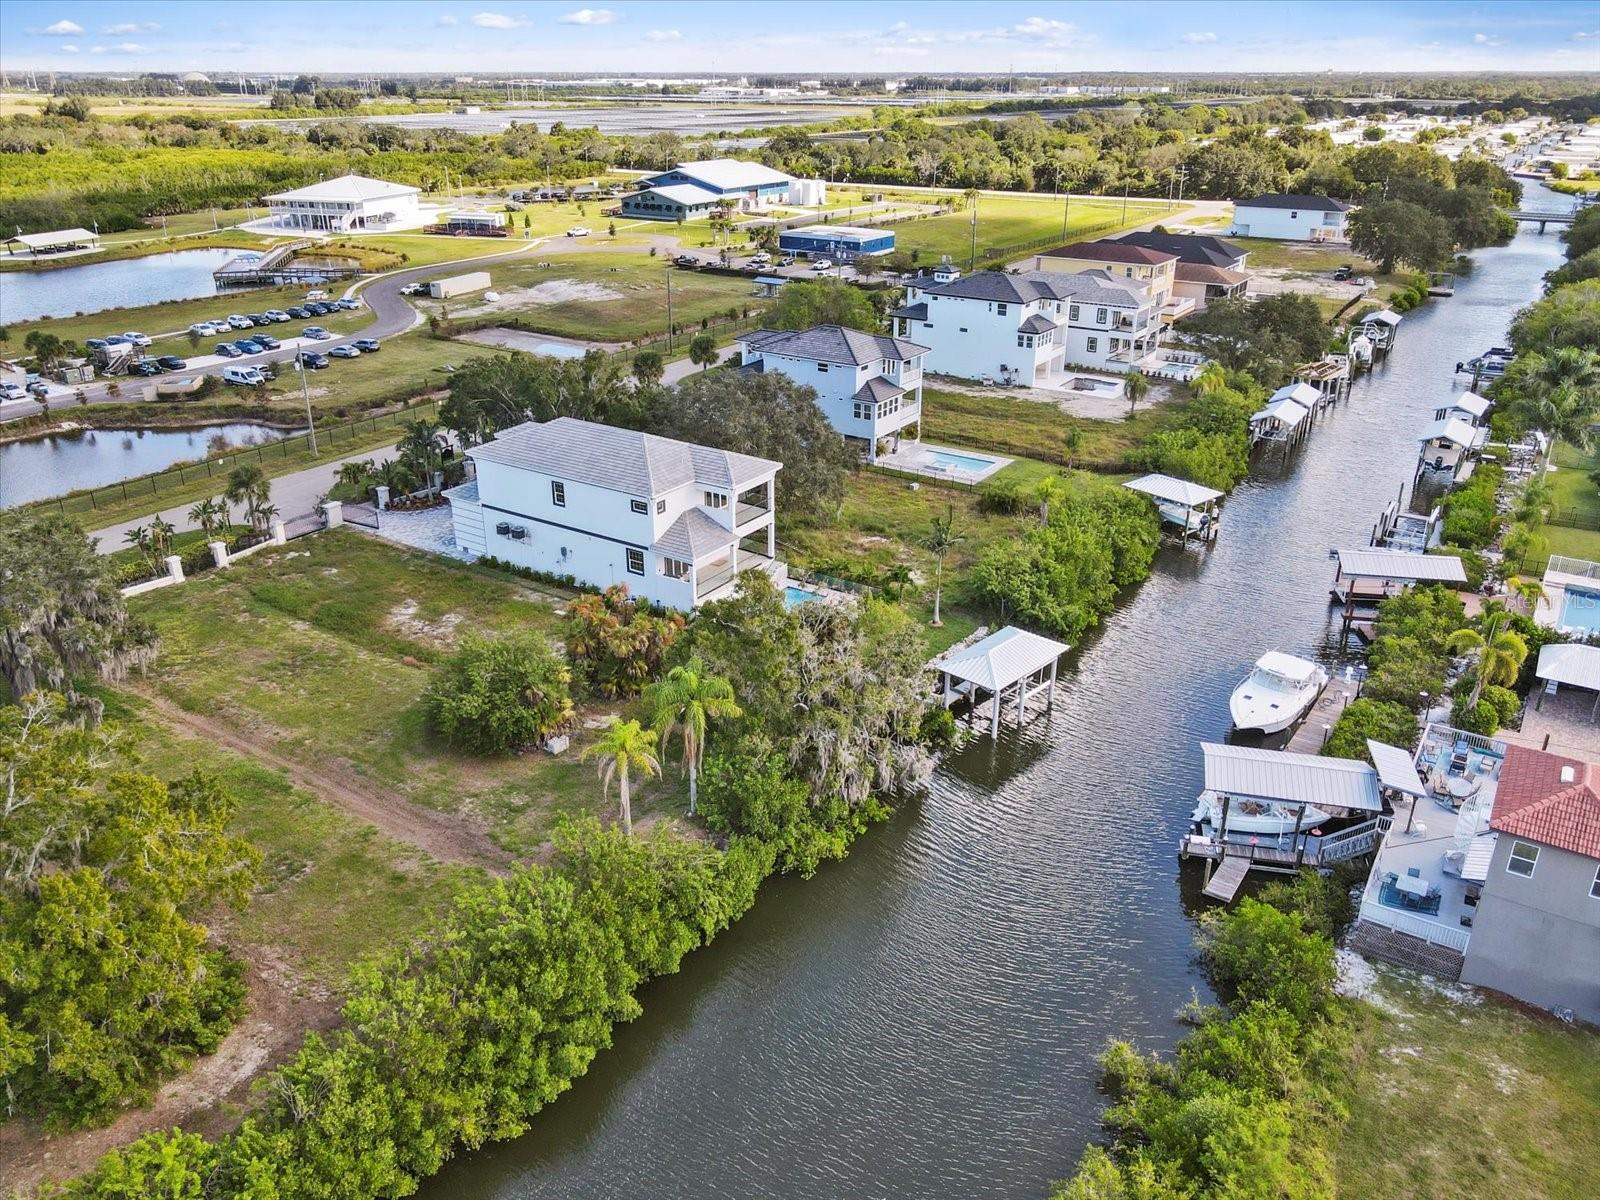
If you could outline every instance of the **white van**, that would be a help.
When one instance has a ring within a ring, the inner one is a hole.
[[[225,383],[241,386],[253,387],[266,383],[266,377],[257,366],[229,366],[223,370],[222,378]]]

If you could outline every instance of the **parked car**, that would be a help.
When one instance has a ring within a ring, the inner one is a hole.
[[[7,401],[18,401],[26,398],[26,393],[22,387],[14,383],[8,382],[0,382],[0,400]]]
[[[256,386],[266,382],[266,375],[256,366],[231,366],[224,369],[222,377],[225,383],[240,386]]]
[[[301,364],[307,369],[322,369],[331,365],[328,357],[320,353],[311,351],[301,351],[298,357]]]
[[[231,343],[223,342],[216,345],[214,349],[215,353],[226,358],[235,358],[240,357],[245,353]]]
[[[329,298],[329,294],[326,290],[320,289],[313,289],[307,292],[306,298],[306,302],[324,301]]]
[[[256,343],[253,339],[238,339],[231,344],[244,355],[260,353],[263,348]]]
[[[163,369],[170,371],[186,370],[188,365],[184,359],[174,355],[158,356],[157,361]]]
[[[118,334],[109,336],[103,341],[102,345],[107,346],[129,345],[133,344],[126,335]]]
[[[49,393],[49,386],[46,382],[42,381],[30,382],[26,390],[31,396],[42,399],[48,397]]]
[[[834,264],[828,259],[824,258],[820,258],[812,261],[812,268],[817,271],[827,271],[832,269]]]
[[[795,256],[791,254],[786,254],[778,260],[779,267],[790,267],[794,265],[796,261]]]
[[[676,265],[684,267],[693,267],[699,265],[699,261],[695,256],[686,253],[680,254],[673,260]]]
[[[303,307],[296,306],[286,310],[290,318],[294,320],[303,320],[308,319],[312,315]]]
[[[378,352],[380,348],[380,343],[377,339],[367,338],[355,340],[353,345],[364,354],[369,354]]]
[[[208,322],[198,322],[190,325],[188,331],[192,334],[200,336],[207,336],[211,335],[215,332],[213,326]]]
[[[247,317],[241,314],[230,314],[227,319],[227,323],[231,329],[240,330],[248,329],[253,327],[253,322]]]
[[[567,230],[565,236],[570,237],[585,237],[590,235],[592,231],[588,227],[582,226],[574,226]]]
[[[333,348],[328,352],[331,357],[341,358],[345,359],[358,357],[361,355],[361,351],[353,345],[345,344]]]
[[[344,311],[354,311],[360,307],[360,301],[353,298],[342,298],[335,302],[334,308]]]
[[[334,336],[325,329],[319,326],[311,325],[303,328],[301,332],[302,337],[317,341],[330,339]]]
[[[290,314],[284,310],[272,309],[266,311],[265,315],[272,321],[276,323],[281,322],[285,322],[291,319]]]
[[[130,331],[120,335],[129,342],[142,348],[147,347],[151,345],[151,340],[148,336],[138,332]]]
[[[252,340],[266,350],[275,350],[280,348],[281,344],[279,340],[267,334],[256,334]]]
[[[424,294],[427,290],[427,286],[422,283],[412,283],[403,286],[400,290],[401,295],[407,296]]]
[[[85,341],[84,345],[87,350],[95,350],[107,348],[108,342],[104,339],[96,339],[92,338]]]
[[[131,376],[149,377],[161,374],[163,369],[157,360],[150,358],[142,358],[128,367]]]
[[[1349,264],[1342,264],[1334,270],[1332,277],[1335,281],[1345,281],[1351,279],[1353,272],[1353,267]]]

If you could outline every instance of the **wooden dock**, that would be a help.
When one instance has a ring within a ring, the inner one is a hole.
[[[1242,884],[1251,866],[1251,858],[1241,855],[1231,855],[1224,858],[1203,888],[1203,893],[1206,897],[1225,903],[1231,902]]]
[[[1318,754],[1330,729],[1343,709],[1358,695],[1359,681],[1335,675],[1324,687],[1285,747],[1289,753]]]

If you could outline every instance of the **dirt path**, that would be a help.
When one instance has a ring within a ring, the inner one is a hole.
[[[514,861],[513,856],[496,846],[471,817],[442,813],[413,803],[401,796],[374,791],[367,780],[327,759],[313,766],[283,754],[267,739],[254,737],[232,725],[185,710],[145,689],[138,694],[151,705],[160,719],[175,728],[285,771],[295,785],[354,817],[373,826],[393,840],[418,848],[438,861],[484,867],[496,873],[504,872]]]
[[[0,1126],[0,1191],[28,1194],[45,1179],[62,1180],[90,1171],[101,1156],[150,1132],[178,1127],[213,1138],[237,1125],[255,1079],[287,1059],[299,1048],[308,1029],[326,1030],[338,1022],[339,1003],[329,994],[297,985],[290,971],[272,960],[267,948],[246,946],[240,952],[252,957],[247,965],[248,1011],[213,1054],[197,1060],[192,1068],[161,1086],[150,1104],[128,1111],[107,1126],[50,1135],[31,1122],[12,1121]]]

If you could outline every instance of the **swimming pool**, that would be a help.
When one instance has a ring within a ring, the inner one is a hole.
[[[1600,593],[1567,586],[1564,590],[1560,619],[1558,623],[1560,627],[1581,630],[1587,633],[1600,632]]]
[[[784,590],[784,599],[786,607],[793,607],[797,605],[824,599],[821,593],[792,585],[787,585]]]
[[[928,460],[936,464],[946,468],[977,472],[985,471],[993,467],[997,460],[990,458],[953,452],[944,450],[934,450],[927,453]]]

